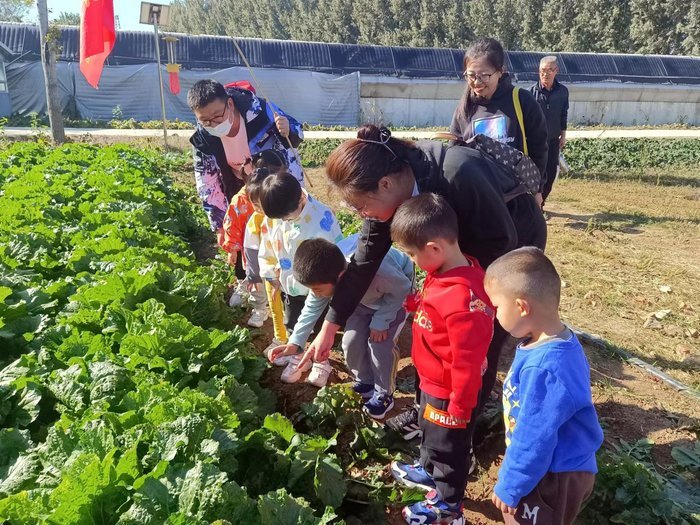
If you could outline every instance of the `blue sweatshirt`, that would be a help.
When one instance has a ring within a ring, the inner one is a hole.
[[[387,330],[401,308],[406,297],[413,290],[414,272],[413,264],[408,256],[395,248],[391,248],[383,260],[367,291],[361,300],[361,304],[375,311],[370,323],[370,328],[376,330]],[[319,297],[310,292],[289,339],[289,343],[304,347],[310,335],[317,320],[331,301],[331,297]],[[356,248],[359,235],[354,234],[336,243],[347,259],[353,254]]]
[[[603,435],[592,400],[589,366],[581,345],[575,335],[568,329],[554,337],[528,346],[519,345],[512,365],[504,383],[503,392],[504,418],[506,425],[506,451],[494,491],[503,502],[515,509],[523,496],[528,495],[548,472],[597,472],[595,453],[602,444]]]

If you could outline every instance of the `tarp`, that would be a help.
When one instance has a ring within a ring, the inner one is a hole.
[[[179,95],[172,95],[167,85],[167,74],[163,66],[163,79],[165,86],[166,118],[194,122],[194,117],[186,102],[187,91],[198,79],[213,78],[223,83],[235,80],[249,80],[258,91],[258,95],[268,98],[297,120],[313,124],[357,126],[360,116],[360,78],[358,73],[340,76],[309,71],[253,69],[260,86],[256,84],[245,68],[237,67],[212,71],[183,70],[180,74],[181,90]],[[57,69],[59,88],[59,103],[64,110],[74,105],[82,119],[111,120],[118,109],[123,118],[133,118],[140,121],[161,119],[161,105],[156,64],[148,64],[105,67],[97,91],[91,87],[80,72],[76,62],[58,62]],[[24,115],[34,112],[46,113],[46,106],[43,71],[40,62],[17,62],[7,66],[8,85],[14,112]]]

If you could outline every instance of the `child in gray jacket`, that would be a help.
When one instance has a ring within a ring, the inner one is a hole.
[[[393,247],[385,257],[361,302],[346,323],[342,346],[347,364],[355,379],[352,389],[365,399],[364,409],[372,418],[381,419],[393,408],[393,397],[399,354],[395,342],[406,320],[406,314],[403,303],[407,295],[413,291],[414,267],[409,257]],[[281,365],[290,362],[288,357],[299,353],[304,347],[316,321],[325,311],[333,295],[336,283],[347,267],[347,258],[354,253],[358,235],[353,235],[335,245],[327,240],[318,238],[303,241],[297,249],[293,263],[295,279],[310,289],[302,312],[286,345],[278,347],[270,353],[270,360],[275,364]]]

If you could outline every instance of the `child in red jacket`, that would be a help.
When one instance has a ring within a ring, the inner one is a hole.
[[[459,248],[457,216],[444,198],[434,194],[422,194],[407,201],[398,208],[391,225],[392,240],[427,273],[423,288],[406,306],[414,312],[412,358],[420,379],[421,396],[419,422],[422,432],[419,461],[413,464],[392,463],[392,472],[397,481],[412,487],[428,490],[426,500],[403,508],[403,515],[408,523],[463,525],[462,503],[468,474],[468,457],[473,425],[468,425],[476,405],[486,363],[487,352],[493,333],[494,310],[484,290],[484,272],[475,258],[463,254]]]

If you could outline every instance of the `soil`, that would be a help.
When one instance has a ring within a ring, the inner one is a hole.
[[[653,458],[658,465],[666,466],[672,465],[671,449],[675,446],[689,447],[694,444],[700,430],[700,403],[672,389],[656,378],[635,367],[629,365],[595,347],[584,345],[590,363],[593,398],[602,424],[606,431],[606,439],[610,442],[622,439],[630,443],[646,437],[654,441]],[[464,502],[467,523],[475,525],[488,525],[502,522],[499,514],[491,502],[491,490],[495,483],[505,447],[499,417],[493,421],[489,421],[480,428],[476,438],[483,438],[475,449],[478,466],[476,471],[469,479]],[[280,412],[291,418],[300,410],[302,404],[312,401],[318,389],[303,382],[306,374],[298,384],[286,384],[279,381],[283,367],[271,367],[263,377],[262,385],[276,393]],[[387,417],[396,415],[413,400],[413,393],[400,390],[411,388],[414,372],[410,357],[411,332],[407,324],[398,340],[401,358],[399,364],[397,379],[399,390],[396,395],[395,406]],[[351,381],[341,353],[334,350],[330,360],[334,370],[329,380],[331,384]],[[502,353],[499,365],[499,379],[491,396],[500,400],[501,386],[513,356],[513,351]],[[272,328],[269,320],[254,339],[254,346],[262,352],[272,338]],[[386,508],[386,523],[391,525],[404,523],[399,505]],[[391,482],[390,473],[385,470],[386,481]]]

